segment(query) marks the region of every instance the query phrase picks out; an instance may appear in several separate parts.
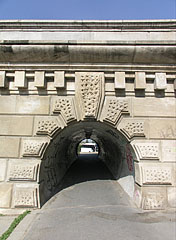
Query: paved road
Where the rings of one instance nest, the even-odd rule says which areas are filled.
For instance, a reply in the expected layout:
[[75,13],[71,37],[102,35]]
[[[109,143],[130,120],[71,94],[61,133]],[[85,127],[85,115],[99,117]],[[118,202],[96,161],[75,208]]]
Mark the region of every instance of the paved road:
[[113,178],[110,173],[106,168],[103,163],[99,162],[92,154],[91,162],[86,159],[88,158],[83,157],[72,166],[64,179],[63,185],[64,189],[58,193],[39,211],[36,213],[34,220],[29,229],[26,229],[25,236],[20,239],[31,240],[140,240],[175,240],[175,228],[174,215],[170,213],[156,212],[144,212],[134,207],[127,196]]

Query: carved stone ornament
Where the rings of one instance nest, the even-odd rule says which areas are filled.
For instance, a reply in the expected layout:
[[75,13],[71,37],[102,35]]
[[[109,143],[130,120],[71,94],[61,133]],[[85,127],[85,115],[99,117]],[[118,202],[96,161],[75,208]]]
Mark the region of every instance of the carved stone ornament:
[[162,195],[164,194],[159,193],[155,193],[151,192],[153,193],[149,193],[144,197],[143,202],[143,209],[148,210],[160,209],[164,209],[165,207],[165,196]]
[[22,155],[25,157],[29,156],[34,157],[41,157],[42,154],[47,144],[47,142],[40,140],[24,140],[23,145],[23,150]]
[[171,168],[151,167],[144,167],[142,173],[143,171],[143,184],[152,184],[167,185],[171,185],[172,183],[172,177]]
[[59,127],[57,121],[53,120],[39,120],[37,123],[37,128],[36,132],[39,136],[40,134],[42,135],[46,135],[53,136],[55,132],[61,128],[60,125]]
[[144,122],[142,121],[131,121],[129,122],[121,129],[128,137],[130,139],[134,137],[140,137],[145,136],[144,131]]
[[69,98],[58,98],[55,102],[53,112],[56,113],[60,113],[63,117],[67,123],[72,121],[75,120],[76,116],[75,118],[74,107],[73,100]]
[[155,160],[159,159],[159,144],[157,143],[137,143],[134,145],[134,149],[135,148],[140,159],[141,160],[153,159]]
[[14,207],[38,207],[37,190],[37,188],[26,188],[18,187],[20,188],[16,188],[14,200]]
[[21,165],[21,164],[19,165],[15,164],[14,166],[14,164],[10,167],[9,180],[12,181],[36,181],[37,179],[37,173],[39,168],[39,164],[31,165],[23,165],[25,164]]
[[104,80],[104,73],[94,72],[79,72],[81,73],[76,73],[76,91],[77,101],[78,101],[83,113],[83,118],[97,118],[99,109],[102,103],[101,101],[104,95],[104,86],[103,88]]
[[106,112],[105,121],[107,121],[115,125],[122,114],[126,114],[129,113],[128,106],[128,102],[126,100],[112,99],[108,99],[106,105]]

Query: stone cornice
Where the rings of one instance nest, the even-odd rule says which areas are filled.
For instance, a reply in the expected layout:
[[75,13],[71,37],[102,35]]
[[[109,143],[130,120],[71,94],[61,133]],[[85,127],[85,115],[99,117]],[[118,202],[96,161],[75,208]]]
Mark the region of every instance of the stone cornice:
[[176,19],[168,19],[166,20],[0,20],[0,30],[3,31],[40,31],[77,31],[134,31],[171,31],[176,30]]
[[176,45],[174,41],[168,42],[157,42],[151,43],[143,42],[120,42],[122,43],[114,42],[87,42],[67,41],[57,42],[51,43],[53,42],[33,41],[0,41],[0,62],[5,63],[21,63],[19,62],[28,63],[68,63],[66,64],[75,63],[90,63],[94,64],[103,63],[129,63],[136,64],[134,63],[149,64],[175,64],[176,54]]

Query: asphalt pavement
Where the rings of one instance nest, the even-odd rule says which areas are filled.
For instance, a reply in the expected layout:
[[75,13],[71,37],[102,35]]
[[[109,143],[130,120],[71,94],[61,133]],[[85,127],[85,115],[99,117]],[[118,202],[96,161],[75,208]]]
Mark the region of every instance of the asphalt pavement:
[[35,210],[24,219],[10,236],[9,240],[140,240],[175,240],[176,234],[176,217],[174,211],[144,211],[135,207],[128,196],[114,179],[111,174],[102,162],[92,155],[91,159],[84,155],[72,165],[63,180],[63,189],[54,196],[39,210]]

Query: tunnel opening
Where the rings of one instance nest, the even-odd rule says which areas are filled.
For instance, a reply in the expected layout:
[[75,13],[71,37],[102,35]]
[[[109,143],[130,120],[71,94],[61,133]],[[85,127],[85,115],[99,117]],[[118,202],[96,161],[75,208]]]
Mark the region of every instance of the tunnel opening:
[[[40,198],[41,206],[50,198],[62,189],[80,182],[101,179],[113,179],[118,181],[131,198],[134,191],[134,173],[133,160],[135,157],[134,152],[127,140],[119,131],[104,123],[93,121],[85,121],[83,122],[77,122],[69,125],[57,134],[55,138],[53,138],[47,149],[43,158],[40,170]],[[80,145],[86,141],[92,141],[97,147],[98,152],[95,152],[80,154]]]
[[77,148],[77,152],[78,156],[82,154],[91,154],[98,155],[99,153],[99,147],[98,143],[96,143],[93,139],[89,138],[85,138],[87,139],[83,139],[78,145]]

